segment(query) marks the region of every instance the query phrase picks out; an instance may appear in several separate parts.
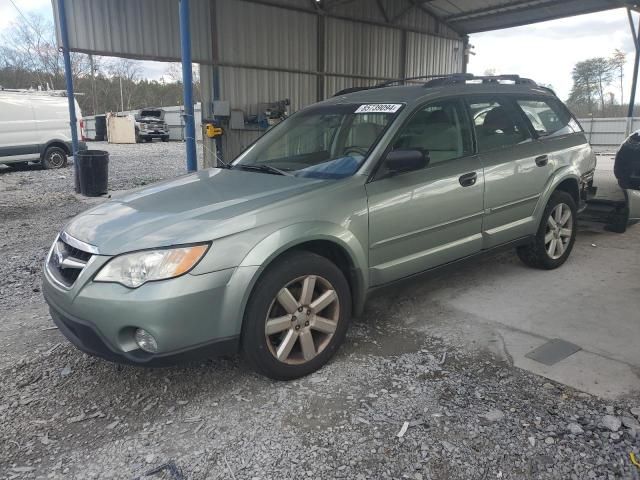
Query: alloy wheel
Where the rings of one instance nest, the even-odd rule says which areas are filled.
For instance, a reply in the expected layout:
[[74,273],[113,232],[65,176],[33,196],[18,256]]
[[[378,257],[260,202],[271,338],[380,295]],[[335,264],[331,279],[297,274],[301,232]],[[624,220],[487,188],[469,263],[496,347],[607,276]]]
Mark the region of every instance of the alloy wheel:
[[323,351],[330,342],[338,326],[340,314],[339,298],[334,288],[329,281],[320,276],[314,275],[309,275],[297,278],[286,285],[281,289],[273,300],[268,311],[265,326],[265,335],[269,349],[273,356],[281,362],[292,365],[297,365],[310,361]]
[[551,212],[547,221],[547,227],[544,241],[547,254],[550,258],[555,260],[561,257],[566,250],[571,240],[573,232],[573,226],[572,213],[570,207],[563,203],[558,203]]

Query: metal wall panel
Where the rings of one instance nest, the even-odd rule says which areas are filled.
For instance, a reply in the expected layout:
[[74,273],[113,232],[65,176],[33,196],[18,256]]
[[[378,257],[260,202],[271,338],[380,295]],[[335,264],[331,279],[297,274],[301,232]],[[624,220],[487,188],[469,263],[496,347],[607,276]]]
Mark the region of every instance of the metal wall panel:
[[216,28],[219,41],[219,57],[221,62],[259,66],[286,68],[309,71],[315,71],[317,67],[317,18],[314,14],[234,0],[218,0],[216,4]]
[[[180,45],[178,15],[178,0],[66,0],[66,9],[70,48],[84,52],[105,55],[155,60],[172,61],[180,61]],[[209,0],[191,0],[190,20],[193,61],[199,63],[211,63],[211,22]],[[53,0],[53,5],[56,19],[58,17],[57,2]],[[60,40],[58,28],[58,44]]]
[[301,74],[233,67],[220,67],[220,75],[221,99],[229,101],[232,109],[241,109],[247,114],[256,114],[257,103],[270,102],[287,98],[291,101],[290,111],[295,111],[306,105],[316,101],[316,79],[315,75]]
[[464,58],[463,49],[463,43],[459,40],[446,39],[446,38],[414,33],[407,33],[407,58],[406,77],[434,74],[441,74],[461,72],[463,67]]
[[330,73],[356,75],[381,79],[388,78],[397,78],[400,73],[401,59],[398,54],[400,52],[402,32],[398,30],[374,25],[328,18],[326,22],[325,33],[325,71]]

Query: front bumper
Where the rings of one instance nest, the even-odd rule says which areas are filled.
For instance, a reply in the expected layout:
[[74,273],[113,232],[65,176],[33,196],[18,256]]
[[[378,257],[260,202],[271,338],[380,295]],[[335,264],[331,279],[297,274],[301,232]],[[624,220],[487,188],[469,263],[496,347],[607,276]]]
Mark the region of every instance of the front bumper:
[[166,132],[149,132],[141,131],[139,135],[141,139],[142,138],[168,138],[170,133]]
[[[225,355],[237,352],[244,307],[257,267],[241,267],[198,275],[187,274],[174,279],[148,283],[136,289],[130,289],[118,284],[93,282],[92,279],[109,258],[96,255],[70,288],[62,287],[45,267],[43,277],[43,292],[55,323],[66,337],[82,351],[111,361],[152,366],[163,366],[204,356]],[[136,328],[142,328],[153,335],[158,345],[158,353],[152,354],[139,349],[132,338]]]
[[157,354],[151,354],[138,349],[127,352],[118,351],[109,345],[109,343],[92,324],[71,317],[63,313],[50,304],[50,313],[54,323],[65,337],[80,350],[90,355],[100,357],[112,362],[157,367],[168,366],[215,356],[236,354],[239,347],[239,336],[216,340],[202,345],[191,346],[182,350]]

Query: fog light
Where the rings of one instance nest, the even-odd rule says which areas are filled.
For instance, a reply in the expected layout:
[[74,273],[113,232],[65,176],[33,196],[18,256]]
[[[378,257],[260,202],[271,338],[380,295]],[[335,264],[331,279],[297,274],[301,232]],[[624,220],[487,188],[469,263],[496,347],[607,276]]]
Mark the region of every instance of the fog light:
[[156,353],[158,349],[156,341],[154,337],[148,332],[143,329],[136,329],[134,336],[134,338],[139,348],[147,352],[152,353]]

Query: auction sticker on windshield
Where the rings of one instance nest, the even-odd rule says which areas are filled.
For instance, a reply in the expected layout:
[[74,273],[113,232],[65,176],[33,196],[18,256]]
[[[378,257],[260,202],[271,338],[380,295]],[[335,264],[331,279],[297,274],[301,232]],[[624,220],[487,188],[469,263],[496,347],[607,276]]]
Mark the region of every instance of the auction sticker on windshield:
[[402,104],[366,104],[361,106],[355,111],[356,115],[358,113],[395,113],[401,108]]

